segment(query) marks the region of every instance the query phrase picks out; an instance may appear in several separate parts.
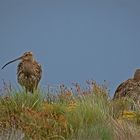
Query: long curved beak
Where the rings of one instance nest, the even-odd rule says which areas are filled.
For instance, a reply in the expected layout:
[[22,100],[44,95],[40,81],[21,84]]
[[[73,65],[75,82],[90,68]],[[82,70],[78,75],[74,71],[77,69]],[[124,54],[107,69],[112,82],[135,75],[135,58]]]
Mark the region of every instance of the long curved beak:
[[21,59],[22,59],[22,57],[18,57],[20,58],[17,58],[13,60],[6,63],[1,69],[5,69],[3,68],[5,67],[9,64]]

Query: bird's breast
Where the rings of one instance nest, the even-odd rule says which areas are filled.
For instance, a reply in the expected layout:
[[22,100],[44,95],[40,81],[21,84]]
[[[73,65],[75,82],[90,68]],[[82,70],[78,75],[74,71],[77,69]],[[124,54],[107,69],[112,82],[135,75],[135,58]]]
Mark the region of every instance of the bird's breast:
[[23,66],[23,70],[22,70],[24,74],[28,76],[28,75],[32,75],[34,73],[34,69],[32,64],[28,63],[25,63]]

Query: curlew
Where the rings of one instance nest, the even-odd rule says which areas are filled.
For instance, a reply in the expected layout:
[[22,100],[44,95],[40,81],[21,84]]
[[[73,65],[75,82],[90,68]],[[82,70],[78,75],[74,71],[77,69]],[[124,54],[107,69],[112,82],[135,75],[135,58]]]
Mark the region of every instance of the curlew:
[[20,60],[22,61],[18,64],[17,69],[17,80],[19,84],[23,87],[25,87],[27,93],[28,90],[29,92],[33,93],[33,91],[37,89],[38,84],[41,78],[42,72],[42,70],[41,65],[37,63],[33,56],[33,53],[31,52],[25,52],[22,56],[15,59],[11,61],[10,61],[3,66],[2,69],[9,64],[18,60]]
[[117,88],[114,95],[113,99],[117,99],[119,98],[128,96],[129,97],[136,101],[140,100],[140,69],[136,69],[135,73],[134,74],[133,78],[131,78],[121,83]]

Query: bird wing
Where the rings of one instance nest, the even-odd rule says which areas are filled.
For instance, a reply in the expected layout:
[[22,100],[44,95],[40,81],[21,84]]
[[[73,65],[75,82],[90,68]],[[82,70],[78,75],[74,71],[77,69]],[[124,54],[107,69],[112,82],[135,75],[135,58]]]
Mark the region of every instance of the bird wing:
[[40,64],[35,61],[34,60],[34,65],[35,69],[34,70],[35,72],[34,73],[37,78],[37,84],[38,84],[42,76],[42,69]]
[[18,75],[22,72],[23,66],[23,62],[20,62],[17,67],[17,75]]

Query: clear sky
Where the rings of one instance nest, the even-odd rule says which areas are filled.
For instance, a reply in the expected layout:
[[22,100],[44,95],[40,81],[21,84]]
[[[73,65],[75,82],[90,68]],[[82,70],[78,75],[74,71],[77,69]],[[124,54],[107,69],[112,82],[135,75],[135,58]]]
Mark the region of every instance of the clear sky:
[[[37,59],[43,67],[43,74],[41,84],[44,88],[48,84],[52,84],[54,85],[62,83],[68,85],[75,81],[84,84],[85,80],[92,79],[96,80],[99,83],[103,83],[104,80],[107,80],[109,89],[111,89],[111,93],[113,93],[117,85],[124,80],[125,80],[132,76],[136,68],[140,68],[140,0],[0,0],[0,66],[1,66],[8,61],[17,57],[24,53],[26,51],[32,51]],[[13,83],[16,83],[16,68],[18,61],[6,67],[3,71],[0,71],[0,84],[2,79],[9,80]]]

